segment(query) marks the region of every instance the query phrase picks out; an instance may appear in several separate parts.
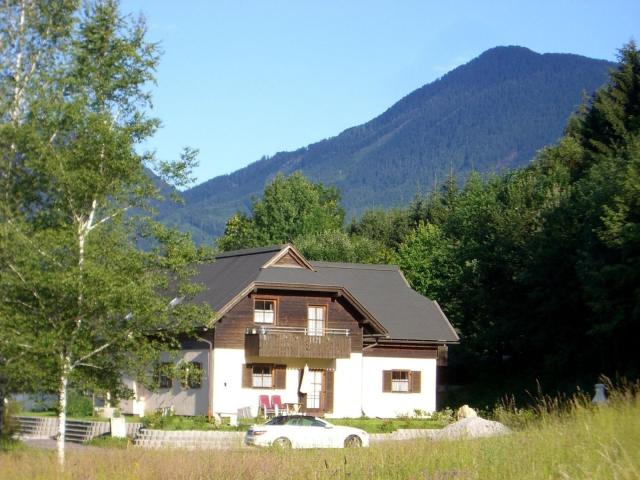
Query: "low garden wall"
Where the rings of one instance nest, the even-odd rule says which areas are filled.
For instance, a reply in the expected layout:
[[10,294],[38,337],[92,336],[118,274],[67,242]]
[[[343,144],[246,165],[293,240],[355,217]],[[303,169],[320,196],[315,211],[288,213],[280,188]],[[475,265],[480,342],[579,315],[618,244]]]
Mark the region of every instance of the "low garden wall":
[[[45,417],[21,415],[12,417],[17,422],[19,435],[23,437],[32,438],[51,438],[56,436],[58,431],[58,418],[54,417]],[[68,419],[66,423],[66,431],[65,440],[79,443],[110,433],[111,429],[110,422],[106,421],[89,421]],[[126,423],[127,436],[134,438],[142,427],[142,423]]]

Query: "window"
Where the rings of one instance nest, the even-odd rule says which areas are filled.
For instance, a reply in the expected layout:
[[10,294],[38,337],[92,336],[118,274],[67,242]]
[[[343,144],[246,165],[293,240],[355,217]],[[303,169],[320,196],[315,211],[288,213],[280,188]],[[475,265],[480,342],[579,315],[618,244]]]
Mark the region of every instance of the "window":
[[158,386],[158,388],[165,389],[172,389],[172,378],[173,364],[169,362],[164,362],[155,366],[154,381]]
[[421,393],[421,371],[399,370],[387,370],[382,372],[383,374],[383,392],[404,393]]
[[306,402],[306,408],[311,409],[319,409],[321,405],[322,385],[323,387],[322,374],[323,374],[322,370],[309,370],[309,380],[308,378],[309,386],[309,390],[307,391]]
[[392,392],[409,392],[409,381],[410,371],[392,371]]
[[203,375],[202,364],[199,362],[188,362],[186,369],[186,379],[187,387],[191,389],[196,389],[201,388],[202,384],[202,373]]
[[251,386],[254,388],[272,388],[273,384],[273,371],[272,366],[257,365],[253,365],[252,370],[252,377]]
[[308,335],[315,336],[320,336],[324,335],[325,308],[325,307],[314,306],[310,306],[308,309]]
[[254,323],[266,323],[273,324],[275,319],[275,300],[255,300],[254,307]]

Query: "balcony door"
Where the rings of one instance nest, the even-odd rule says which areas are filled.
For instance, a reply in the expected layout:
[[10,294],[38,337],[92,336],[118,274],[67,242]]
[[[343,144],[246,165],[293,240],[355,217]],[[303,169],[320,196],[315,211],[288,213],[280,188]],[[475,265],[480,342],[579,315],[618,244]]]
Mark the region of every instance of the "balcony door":
[[308,306],[308,335],[313,336],[323,336],[325,332],[326,307],[322,306]]

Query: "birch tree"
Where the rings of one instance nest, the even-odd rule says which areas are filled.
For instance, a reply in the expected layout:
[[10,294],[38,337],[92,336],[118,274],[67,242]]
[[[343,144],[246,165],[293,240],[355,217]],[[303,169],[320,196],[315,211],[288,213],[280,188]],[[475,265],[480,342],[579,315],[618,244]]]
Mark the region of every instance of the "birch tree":
[[[160,350],[174,346],[176,335],[189,332],[211,315],[206,307],[170,300],[194,296],[199,287],[188,282],[194,265],[208,258],[206,250],[194,247],[189,236],[163,227],[143,213],[157,193],[146,168],[152,168],[165,180],[183,186],[196,159],[189,149],[177,162],[155,162],[151,154],[138,154],[136,145],[153,134],[160,122],[146,114],[151,100],[147,89],[158,61],[158,47],[146,41],[144,20],[122,17],[114,0],[102,0],[85,5],[81,11],[75,2],[64,3],[66,10],[50,5],[58,2],[28,2],[6,3],[4,14],[17,17],[6,37],[23,35],[15,51],[3,44],[3,70],[12,71],[14,88],[6,89],[0,137],[2,192],[0,239],[0,332],[0,357],[4,360],[0,371],[14,388],[22,386],[57,392],[59,407],[58,456],[63,466],[67,394],[70,383],[98,385],[116,393],[121,387],[122,374],[141,376]],[[25,34],[29,17],[36,26],[31,34]],[[149,248],[140,250],[142,241]]]

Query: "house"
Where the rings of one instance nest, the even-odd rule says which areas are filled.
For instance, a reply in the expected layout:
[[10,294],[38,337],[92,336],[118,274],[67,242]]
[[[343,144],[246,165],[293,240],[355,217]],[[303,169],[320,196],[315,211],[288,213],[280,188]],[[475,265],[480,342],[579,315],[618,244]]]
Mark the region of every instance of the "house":
[[124,413],[140,413],[171,407],[177,415],[203,415],[214,412],[223,415],[234,415],[240,408],[257,415],[259,395],[279,395],[284,403],[310,414],[331,417],[394,417],[419,410],[432,411],[436,408],[436,366],[445,362],[447,344],[458,343],[458,336],[437,303],[412,290],[397,266],[355,264],[308,261],[290,245],[225,252],[218,255],[215,262],[201,267],[194,280],[205,287],[195,300],[207,302],[216,313],[210,324],[197,338],[183,341],[179,358],[199,368],[202,377],[181,381],[161,376],[159,392],[149,392],[131,382],[137,399],[122,404]]

